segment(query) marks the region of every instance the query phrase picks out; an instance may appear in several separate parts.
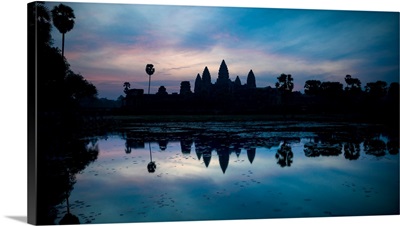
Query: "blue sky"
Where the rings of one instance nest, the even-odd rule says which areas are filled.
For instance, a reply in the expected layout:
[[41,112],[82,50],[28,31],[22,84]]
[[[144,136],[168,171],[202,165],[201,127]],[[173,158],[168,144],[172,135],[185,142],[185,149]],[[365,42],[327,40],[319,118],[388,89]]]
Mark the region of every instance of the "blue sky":
[[[338,81],[344,83],[344,77],[348,74],[360,79],[363,87],[368,82],[383,80],[389,82],[399,81],[399,12],[352,11],[338,10],[310,10],[225,7],[188,6],[128,4],[61,2],[73,8],[76,17],[74,29],[66,34],[65,55],[73,71],[81,74],[98,88],[99,96],[114,99],[123,94],[123,82],[130,82],[132,88],[139,88],[147,90],[148,76],[145,71],[146,64],[153,63],[156,70],[152,78],[151,93],[156,93],[159,86],[164,85],[168,93],[179,92],[180,81],[190,81],[193,90],[196,75],[203,72],[205,65],[210,69],[212,83],[217,79],[220,62],[225,59],[232,81],[238,76],[244,84],[248,73],[252,69],[256,77],[257,87],[274,86],[280,73],[293,74],[295,90],[302,91],[306,80],[315,79],[322,81]],[[55,46],[61,46],[61,35],[55,27],[52,33]],[[46,3],[50,10],[60,2]]]

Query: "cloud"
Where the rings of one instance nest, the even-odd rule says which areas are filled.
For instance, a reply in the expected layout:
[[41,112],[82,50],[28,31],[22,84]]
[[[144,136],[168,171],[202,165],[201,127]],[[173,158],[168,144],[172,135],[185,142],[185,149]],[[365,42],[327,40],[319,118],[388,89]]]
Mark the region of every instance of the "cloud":
[[[397,13],[383,13],[340,11],[215,7],[165,6],[154,5],[70,3],[76,14],[76,24],[73,30],[66,34],[66,45],[65,54],[72,69],[80,73],[95,84],[110,82],[108,89],[113,85],[127,81],[140,84],[146,84],[148,77],[144,70],[146,64],[151,63],[155,65],[154,81],[164,81],[167,89],[177,91],[180,81],[185,80],[192,81],[193,87],[196,75],[202,72],[205,66],[209,68],[213,83],[217,77],[218,69],[222,59],[226,60],[232,80],[238,75],[244,82],[250,69],[255,72],[258,86],[263,87],[268,84],[274,84],[278,75],[282,73],[293,74],[295,81],[295,88],[301,89],[307,78],[341,81],[347,73],[359,78],[375,81],[382,78],[397,82],[399,53],[398,32],[399,22]],[[53,36],[56,45],[60,46],[61,35],[53,28]],[[101,97],[104,88],[99,88]],[[114,92],[120,92],[117,86]]]

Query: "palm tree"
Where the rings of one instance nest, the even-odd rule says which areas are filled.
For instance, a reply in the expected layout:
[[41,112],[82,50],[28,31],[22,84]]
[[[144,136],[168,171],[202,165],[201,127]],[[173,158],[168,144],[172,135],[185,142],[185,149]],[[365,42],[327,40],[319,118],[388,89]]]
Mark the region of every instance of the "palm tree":
[[152,64],[147,64],[146,67],[146,72],[149,76],[149,81],[148,94],[150,94],[150,88],[151,76],[155,71],[154,65]]
[[69,32],[74,26],[74,22],[75,16],[73,11],[70,7],[63,4],[59,4],[59,5],[54,7],[52,11],[53,22],[54,26],[58,29],[61,34],[62,32],[62,55],[64,58],[64,47],[65,33]]
[[277,76],[278,81],[275,86],[276,86],[276,88],[283,90],[285,92],[290,92],[292,91],[294,87],[292,75],[290,74],[281,74],[278,78]]
[[124,89],[124,92],[127,93],[127,91],[128,91],[130,87],[130,83],[129,82],[125,82],[123,85]]

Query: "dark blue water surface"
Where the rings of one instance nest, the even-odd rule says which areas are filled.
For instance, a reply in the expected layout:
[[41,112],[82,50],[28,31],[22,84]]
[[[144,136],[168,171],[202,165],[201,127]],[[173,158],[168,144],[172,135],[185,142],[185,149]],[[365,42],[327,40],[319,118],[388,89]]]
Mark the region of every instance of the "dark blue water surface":
[[[381,131],[372,130],[368,125],[363,126],[345,127],[334,124],[298,124],[294,127],[287,126],[276,126],[272,127],[268,124],[251,124],[203,123],[181,126],[175,124],[143,126],[133,125],[124,133],[92,138],[90,145],[98,147],[99,153],[97,159],[76,176],[76,182],[69,198],[70,212],[79,218],[81,223],[109,223],[241,219],[373,215],[399,214],[399,138]],[[66,212],[66,202],[56,207],[59,211],[59,221]],[[150,162],[154,162],[153,167],[147,168]]]

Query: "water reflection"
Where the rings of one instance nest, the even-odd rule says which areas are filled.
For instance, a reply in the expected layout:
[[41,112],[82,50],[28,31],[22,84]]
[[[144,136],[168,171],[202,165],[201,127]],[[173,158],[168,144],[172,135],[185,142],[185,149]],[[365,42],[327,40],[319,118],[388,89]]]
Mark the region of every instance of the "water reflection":
[[264,148],[270,149],[276,147],[275,157],[277,164],[281,167],[290,167],[293,165],[294,155],[291,146],[300,144],[302,139],[307,141],[303,143],[303,152],[306,157],[317,157],[342,156],[346,159],[351,160],[355,160],[359,159],[362,149],[366,155],[381,157],[387,154],[395,155],[399,153],[398,137],[384,136],[380,133],[363,133],[352,130],[343,130],[338,132],[317,132],[305,135],[300,132],[296,133],[298,137],[284,133],[274,133],[269,136],[264,134],[262,137],[242,137],[234,133],[230,134],[176,134],[172,133],[168,134],[146,134],[145,139],[143,134],[129,133],[124,134],[126,148],[125,151],[128,155],[134,149],[143,149],[145,146],[145,142],[149,142],[150,160],[148,167],[148,172],[155,172],[156,166],[151,157],[151,148],[150,143],[157,143],[160,151],[167,151],[169,142],[179,142],[182,155],[190,155],[193,148],[198,160],[202,160],[207,169],[210,164],[214,152],[218,159],[217,159],[223,175],[227,170],[229,165],[231,153],[238,157],[242,154],[242,150],[246,151],[248,162],[251,164],[255,161],[257,149]]
[[76,182],[76,175],[83,171],[88,165],[97,159],[99,151],[97,144],[97,139],[90,139],[86,140],[70,138],[70,137],[63,139],[51,139],[44,141],[44,137],[40,137],[39,141],[42,145],[43,149],[38,154],[38,178],[38,200],[40,200],[38,208],[38,217],[40,224],[53,224],[57,211],[54,206],[60,203],[66,203],[65,214],[59,224],[80,224],[79,220],[70,210],[69,198]]
[[[137,222],[172,220],[201,220],[203,215],[205,220],[231,219],[233,210],[242,209],[237,215],[238,219],[249,218],[322,216],[332,216],[366,214],[375,214],[377,210],[373,205],[379,206],[379,213],[390,213],[398,211],[398,205],[392,200],[398,200],[398,172],[392,170],[399,160],[395,160],[399,150],[399,138],[386,133],[369,129],[329,130],[325,129],[304,132],[283,130],[266,131],[256,130],[252,132],[237,129],[220,132],[188,132],[180,130],[173,132],[142,133],[129,131],[115,133],[108,139],[78,139],[68,144],[57,142],[53,149],[61,148],[61,154],[49,161],[46,194],[49,206],[58,205],[58,224]],[[356,206],[347,207],[340,204],[343,199],[352,201]],[[196,210],[191,210],[188,206],[196,206]],[[55,211],[47,208],[47,214]],[[109,209],[109,202],[115,207]]]
[[276,158],[278,162],[277,162],[281,167],[285,167],[286,166],[290,167],[293,161],[293,154],[291,146],[285,141],[283,143],[277,151],[275,157]]
[[150,160],[150,161],[147,166],[147,169],[149,173],[154,173],[156,169],[156,165],[154,161],[152,159],[152,152],[150,142],[149,144]]

